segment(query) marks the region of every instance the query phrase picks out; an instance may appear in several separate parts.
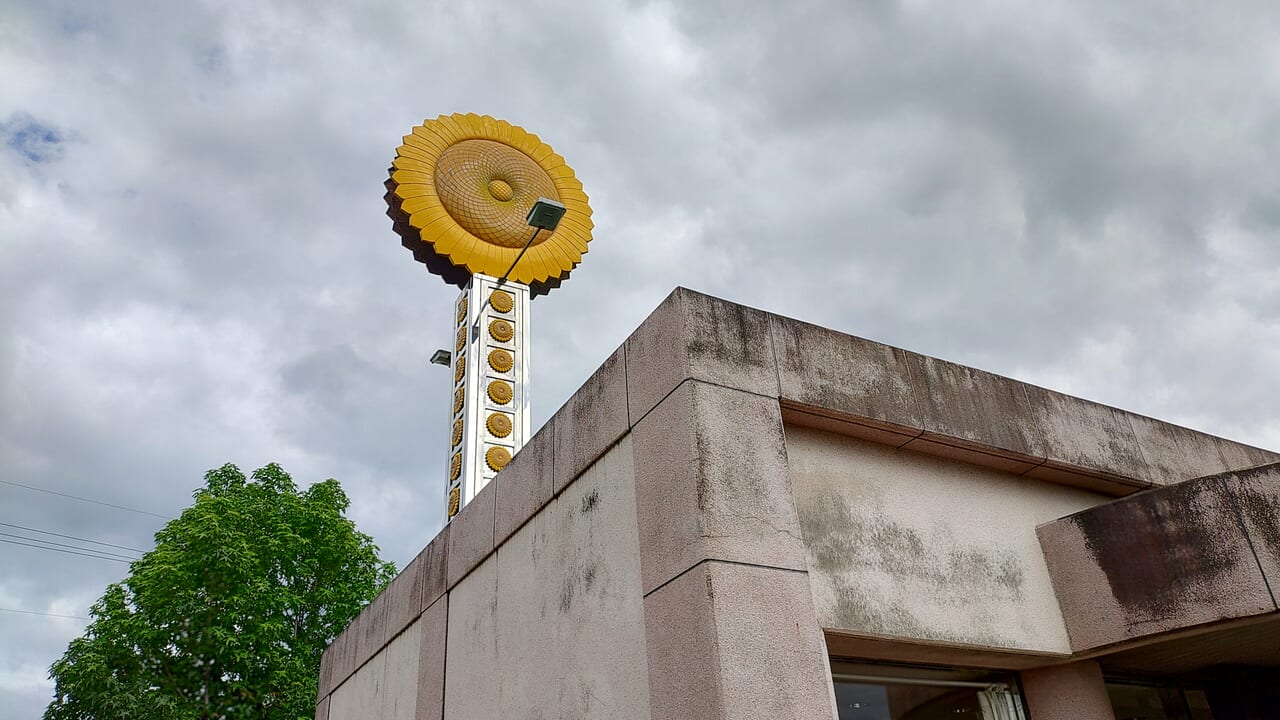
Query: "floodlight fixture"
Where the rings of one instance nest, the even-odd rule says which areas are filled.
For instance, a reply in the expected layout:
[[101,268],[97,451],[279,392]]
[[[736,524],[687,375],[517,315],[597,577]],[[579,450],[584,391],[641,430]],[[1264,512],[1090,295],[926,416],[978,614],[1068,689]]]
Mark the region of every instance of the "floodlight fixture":
[[497,284],[500,286],[506,283],[510,274],[535,240],[541,231],[554,232],[566,211],[566,206],[556,201],[541,196],[534,204],[528,213],[526,219],[529,226],[535,228],[534,232],[526,242],[520,252],[505,273],[498,280]]
[[526,218],[528,226],[553,232],[566,212],[566,206],[556,201],[546,198],[540,197],[531,208]]
[[429,361],[433,364],[449,367],[451,365],[452,355],[450,351],[442,349],[439,349],[434,352]]

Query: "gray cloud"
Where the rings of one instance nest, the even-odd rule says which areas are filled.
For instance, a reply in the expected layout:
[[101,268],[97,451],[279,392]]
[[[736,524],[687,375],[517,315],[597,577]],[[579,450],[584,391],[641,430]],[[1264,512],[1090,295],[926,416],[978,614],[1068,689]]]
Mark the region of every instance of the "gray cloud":
[[[591,252],[567,286],[535,302],[534,417],[540,424],[677,284],[1263,445],[1280,447],[1280,254],[1279,87],[1274,43],[1280,15],[1269,3],[1172,9],[1163,4],[930,5],[919,3],[566,3],[186,3],[182,4],[30,2],[9,9],[0,30],[0,462],[4,479],[176,515],[208,467],[280,461],[301,484],[337,476],[353,498],[352,515],[394,561],[405,563],[440,526],[447,379],[425,360],[447,341],[445,314],[454,294],[401,249],[384,214],[381,183],[400,137],[425,117],[466,110],[502,116],[540,134],[573,164],[592,198],[597,229]],[[124,565],[1,545],[0,606],[80,616]],[[43,673],[80,628],[77,620],[1,615],[0,696],[23,717],[35,717],[50,692]],[[161,520],[0,485],[0,520],[145,548]]]

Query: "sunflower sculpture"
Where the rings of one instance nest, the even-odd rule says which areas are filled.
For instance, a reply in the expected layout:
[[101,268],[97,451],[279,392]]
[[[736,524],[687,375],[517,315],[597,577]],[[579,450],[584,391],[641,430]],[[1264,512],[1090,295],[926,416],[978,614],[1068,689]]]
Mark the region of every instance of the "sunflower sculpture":
[[531,295],[545,294],[565,280],[587,252],[593,226],[588,199],[579,180],[566,162],[538,137],[504,121],[474,114],[454,114],[423,122],[403,138],[386,184],[388,212],[403,243],[430,271],[463,288],[474,273],[503,276],[535,232],[526,223],[526,215],[540,196],[558,201],[567,208],[554,233],[540,232],[511,273],[510,279],[530,286]]

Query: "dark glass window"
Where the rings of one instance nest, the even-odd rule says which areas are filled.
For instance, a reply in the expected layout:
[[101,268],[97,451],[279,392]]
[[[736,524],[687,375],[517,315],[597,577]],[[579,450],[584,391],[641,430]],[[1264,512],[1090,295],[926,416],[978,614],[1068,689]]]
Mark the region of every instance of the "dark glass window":
[[942,669],[839,663],[832,666],[839,720],[1024,720],[1020,698],[1011,678],[983,673]]
[[1200,690],[1173,685],[1144,684],[1133,682],[1108,681],[1106,687],[1117,720],[1215,720],[1204,693]]

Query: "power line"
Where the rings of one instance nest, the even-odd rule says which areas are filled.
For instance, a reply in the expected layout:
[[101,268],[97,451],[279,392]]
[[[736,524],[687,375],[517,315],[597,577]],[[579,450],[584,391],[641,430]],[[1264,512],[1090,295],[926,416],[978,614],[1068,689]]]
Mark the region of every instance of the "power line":
[[49,531],[8,523],[0,522],[0,526],[10,527],[27,531],[56,536],[79,541],[143,553],[148,551],[139,549],[105,542]]
[[122,559],[101,554],[92,554],[88,552],[79,552],[40,545],[18,542],[14,540],[7,540],[0,537],[0,543],[5,543],[70,554],[83,556],[98,559],[109,560],[117,562],[129,563],[133,560],[126,559]]
[[[131,556],[79,546],[23,536],[18,534],[0,532],[0,536],[16,538],[23,540],[27,540],[43,544],[40,546],[52,546],[61,547],[90,552],[99,554],[105,557],[112,557],[129,560],[135,560],[140,558]],[[48,549],[53,549],[53,547],[49,547]]]
[[6,480],[0,480],[1,483],[26,489],[104,506],[156,517],[167,520],[173,519],[167,516],[143,510],[87,498],[74,495],[45,489]]
[[91,618],[80,616],[68,615],[42,612],[7,608],[0,607],[0,611],[7,612],[42,616],[82,620],[92,622]]

